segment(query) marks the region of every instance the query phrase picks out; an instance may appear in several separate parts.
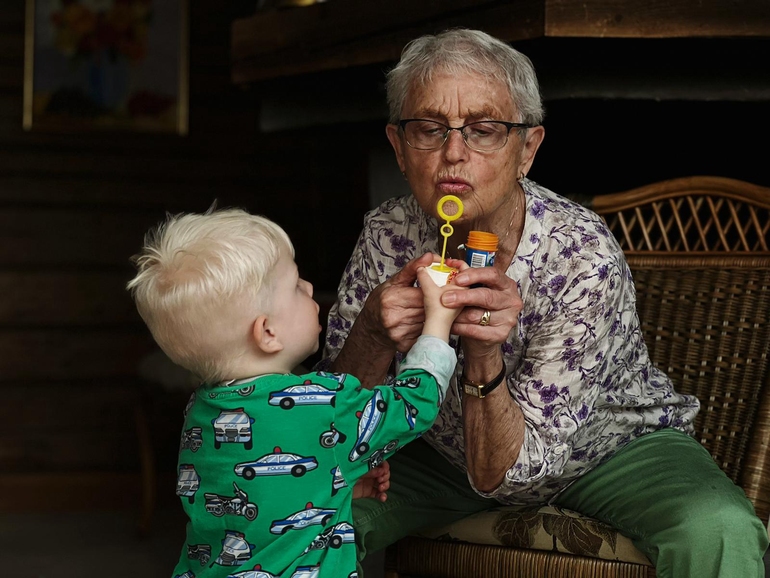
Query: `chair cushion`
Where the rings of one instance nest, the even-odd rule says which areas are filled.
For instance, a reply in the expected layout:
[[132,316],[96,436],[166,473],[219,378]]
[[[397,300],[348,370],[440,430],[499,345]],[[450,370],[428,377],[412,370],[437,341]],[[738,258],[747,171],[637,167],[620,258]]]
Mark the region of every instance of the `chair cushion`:
[[596,558],[647,565],[652,565],[646,556],[634,547],[630,539],[622,535],[615,529],[608,525],[570,510],[553,506],[545,506],[538,508],[524,508],[512,506],[504,506],[490,509],[468,517],[450,525],[421,531],[418,536],[445,541],[462,541],[471,543],[560,552]]

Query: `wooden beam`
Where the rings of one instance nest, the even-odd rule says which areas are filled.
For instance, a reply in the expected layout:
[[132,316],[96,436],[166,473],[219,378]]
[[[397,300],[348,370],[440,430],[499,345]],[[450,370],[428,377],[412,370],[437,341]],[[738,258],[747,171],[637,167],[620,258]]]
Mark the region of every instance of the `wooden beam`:
[[686,37],[770,37],[770,3],[766,0],[735,0],[728,2],[721,0],[701,0],[697,2],[690,0],[593,0],[582,2],[570,0],[546,0],[546,18],[545,35],[551,37],[681,38]]
[[362,3],[358,0],[336,0],[303,8],[258,13],[253,16],[235,21],[232,27],[232,78],[235,83],[246,83],[284,76],[395,61],[406,43],[417,36],[459,26],[480,29],[509,42],[549,37],[632,38],[737,37],[770,37],[770,3],[766,0],[737,0],[727,3],[722,0],[590,0],[581,3],[570,0],[452,0],[416,2],[405,0],[374,1]]
[[[410,0],[396,0],[386,3],[335,2],[328,3],[299,9],[255,16],[233,24],[233,81],[239,84],[272,78],[397,60],[406,43],[421,35],[455,27],[477,28],[508,41],[525,40],[544,36],[544,0],[518,0],[514,11],[509,0],[484,1],[456,0],[449,2],[414,2]],[[307,36],[289,34],[279,41],[273,36],[272,41],[257,43],[246,38],[270,37],[270,30],[276,27],[291,30],[296,26],[303,31],[309,26],[310,19],[324,33]],[[335,12],[325,12],[326,8],[335,8]]]

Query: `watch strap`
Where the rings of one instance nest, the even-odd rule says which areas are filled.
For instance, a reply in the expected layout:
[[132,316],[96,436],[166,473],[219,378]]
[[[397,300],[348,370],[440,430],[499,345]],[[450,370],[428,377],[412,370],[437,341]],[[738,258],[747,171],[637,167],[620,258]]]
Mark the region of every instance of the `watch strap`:
[[461,377],[462,390],[465,395],[469,395],[480,399],[485,397],[502,383],[506,375],[506,365],[504,360],[502,368],[500,373],[488,383],[481,383],[465,378],[464,373]]

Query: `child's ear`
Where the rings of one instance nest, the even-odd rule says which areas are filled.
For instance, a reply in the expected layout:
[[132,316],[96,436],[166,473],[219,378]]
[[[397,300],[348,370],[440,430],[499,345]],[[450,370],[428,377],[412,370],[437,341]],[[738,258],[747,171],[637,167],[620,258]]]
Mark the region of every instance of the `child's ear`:
[[271,354],[279,352],[283,349],[283,345],[271,326],[267,316],[261,314],[254,322],[252,333],[254,340],[258,348],[265,353]]

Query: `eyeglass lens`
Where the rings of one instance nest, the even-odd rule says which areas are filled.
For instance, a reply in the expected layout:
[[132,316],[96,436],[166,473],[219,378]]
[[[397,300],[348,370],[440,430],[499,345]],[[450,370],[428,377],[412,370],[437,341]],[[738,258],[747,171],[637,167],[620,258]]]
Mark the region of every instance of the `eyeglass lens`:
[[505,124],[493,121],[474,122],[459,128],[451,128],[441,123],[424,120],[414,120],[406,123],[404,129],[407,142],[412,147],[425,150],[432,150],[441,148],[452,130],[459,130],[470,148],[481,151],[492,151],[501,148],[506,144],[508,136],[508,129]]

